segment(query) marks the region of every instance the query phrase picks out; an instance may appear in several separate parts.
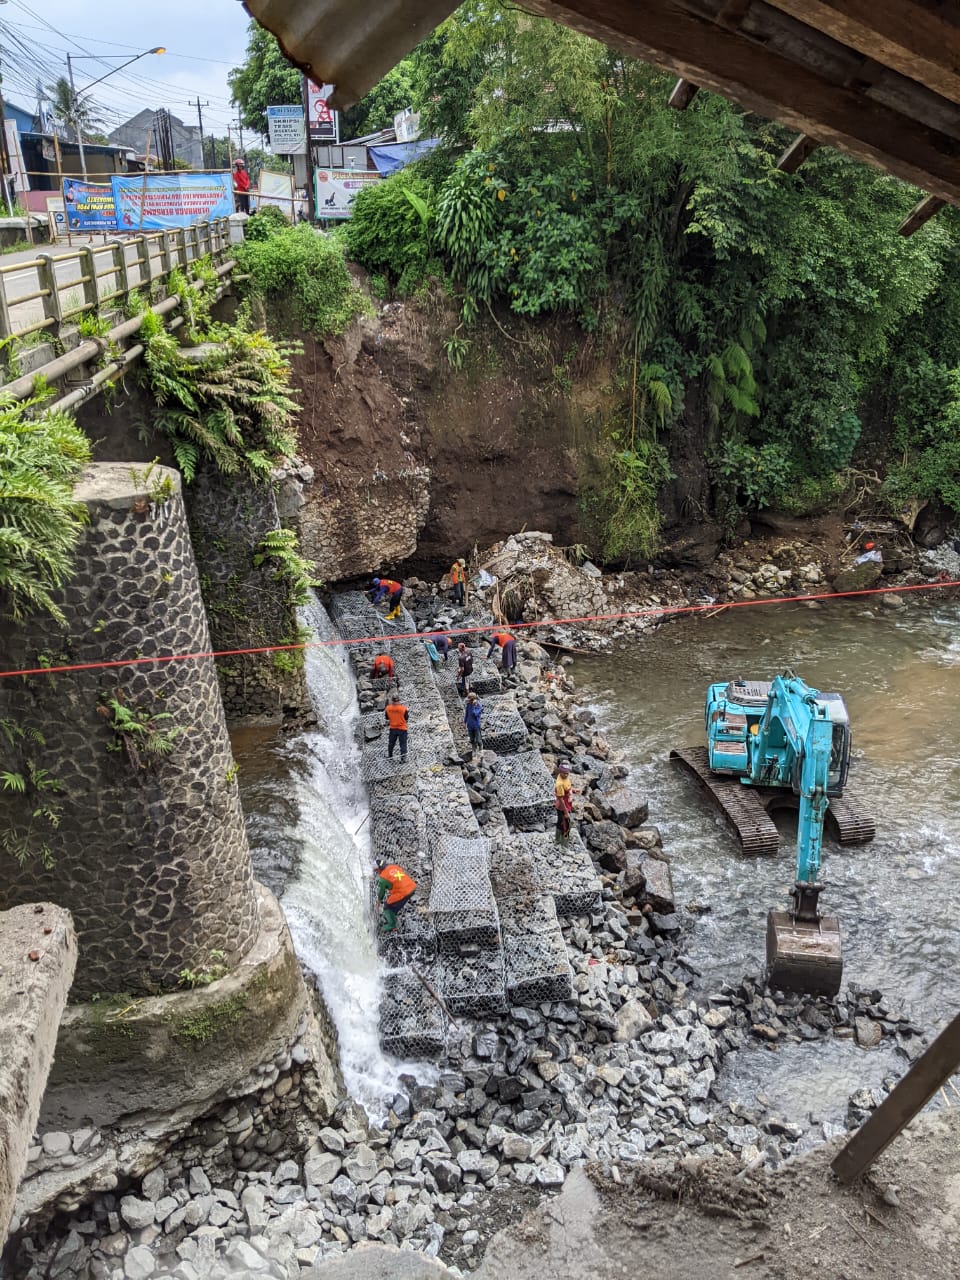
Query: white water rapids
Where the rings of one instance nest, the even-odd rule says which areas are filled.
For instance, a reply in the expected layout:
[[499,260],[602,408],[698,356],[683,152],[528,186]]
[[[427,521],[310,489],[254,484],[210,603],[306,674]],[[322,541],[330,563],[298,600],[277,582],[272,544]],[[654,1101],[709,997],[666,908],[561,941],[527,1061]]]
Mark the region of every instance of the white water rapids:
[[[382,1116],[399,1088],[398,1075],[408,1073],[423,1078],[431,1069],[420,1064],[399,1063],[382,1055],[378,1039],[380,981],[369,907],[370,828],[367,795],[360,773],[360,753],[354,736],[359,715],[353,679],[344,651],[335,645],[306,649],[307,682],[319,726],[291,744],[302,768],[292,774],[299,813],[294,835],[299,851],[296,868],[280,899],[300,958],[316,976],[327,1008],[338,1031],[342,1072],[348,1092],[374,1116]],[[336,638],[336,631],[319,601],[305,608],[301,621],[321,640]]]

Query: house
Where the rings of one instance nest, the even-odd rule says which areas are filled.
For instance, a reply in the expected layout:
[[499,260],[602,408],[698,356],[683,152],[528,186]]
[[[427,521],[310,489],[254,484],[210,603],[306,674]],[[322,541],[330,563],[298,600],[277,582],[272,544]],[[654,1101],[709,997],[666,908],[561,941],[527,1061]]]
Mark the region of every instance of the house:
[[[109,143],[129,148],[139,155],[145,152],[147,133],[151,133],[151,153],[157,154],[157,112],[150,109],[143,109],[133,117],[113,130],[108,136]],[[205,168],[201,146],[200,130],[197,126],[186,125],[172,113],[167,113],[174,156],[180,161],[198,170]]]

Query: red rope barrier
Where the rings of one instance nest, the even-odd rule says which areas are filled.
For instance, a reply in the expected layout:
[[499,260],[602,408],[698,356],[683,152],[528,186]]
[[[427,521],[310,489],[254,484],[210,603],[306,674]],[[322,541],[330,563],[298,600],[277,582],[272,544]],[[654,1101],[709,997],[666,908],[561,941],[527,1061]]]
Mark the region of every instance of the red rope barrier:
[[[0,678],[58,674],[80,671],[229,657],[371,643],[424,638],[440,635],[450,637],[491,631],[498,624],[488,623],[483,625],[455,629],[381,635],[345,639],[341,638],[216,651],[150,656],[14,670],[0,670]],[[899,593],[938,590],[960,586],[960,579],[921,584],[863,589],[843,592],[828,592],[681,606],[659,606],[613,613],[575,616],[509,624],[513,630],[617,621],[646,617],[691,614],[725,609],[765,606]]]

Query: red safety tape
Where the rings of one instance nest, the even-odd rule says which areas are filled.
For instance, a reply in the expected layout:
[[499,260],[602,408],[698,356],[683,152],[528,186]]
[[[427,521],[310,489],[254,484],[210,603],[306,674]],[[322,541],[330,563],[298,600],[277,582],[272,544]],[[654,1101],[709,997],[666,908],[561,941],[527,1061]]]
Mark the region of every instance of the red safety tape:
[[494,626],[509,625],[513,630],[616,621],[645,617],[689,614],[738,608],[945,589],[960,586],[960,579],[921,584],[864,589],[842,592],[829,592],[681,606],[660,606],[614,613],[564,617],[512,624],[487,624],[444,631],[440,630],[406,633],[394,633],[347,639],[341,638],[226,650],[140,657],[84,663],[0,671],[0,678],[58,674],[80,671],[300,650],[413,639],[423,640],[437,636],[453,637],[490,631]]

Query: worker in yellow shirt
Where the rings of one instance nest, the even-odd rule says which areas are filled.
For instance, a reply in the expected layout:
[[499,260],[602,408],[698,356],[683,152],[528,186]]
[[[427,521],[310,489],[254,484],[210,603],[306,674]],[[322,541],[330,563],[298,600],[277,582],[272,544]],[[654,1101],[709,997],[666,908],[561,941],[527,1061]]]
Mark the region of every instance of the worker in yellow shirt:
[[573,788],[570,779],[570,765],[565,761],[561,761],[558,768],[555,784],[555,807],[557,815],[556,831],[555,838],[556,842],[565,844],[569,841],[570,833],[570,815],[572,811],[572,802]]

